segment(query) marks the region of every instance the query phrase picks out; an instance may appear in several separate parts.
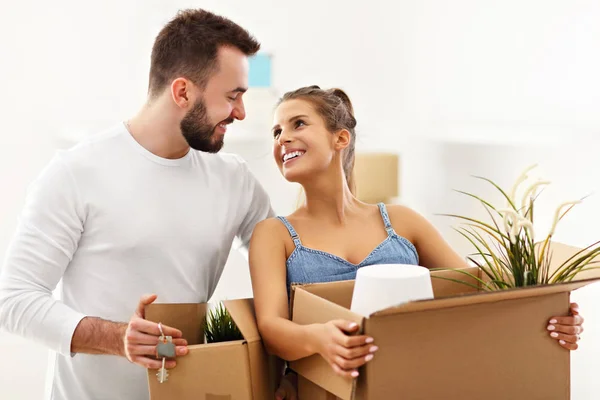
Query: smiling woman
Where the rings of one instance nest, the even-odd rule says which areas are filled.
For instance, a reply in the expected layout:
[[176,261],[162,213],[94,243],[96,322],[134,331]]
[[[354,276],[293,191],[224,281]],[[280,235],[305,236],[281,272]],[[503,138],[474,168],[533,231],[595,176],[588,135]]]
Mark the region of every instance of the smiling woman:
[[[318,141],[315,145],[315,149],[323,149],[318,145],[341,139],[340,145],[344,146],[342,167],[350,191],[354,194],[353,174],[356,132],[355,134],[356,120],[353,114],[353,108],[350,100],[343,90],[337,89],[322,90],[316,85],[286,93],[282,98],[275,114],[275,124],[272,131],[275,139],[274,150],[274,156],[281,171],[287,180],[300,183],[304,174],[300,171],[292,172],[290,167],[302,156],[307,152],[307,148],[311,142]],[[319,166],[323,166],[323,162],[330,164],[331,157],[321,157],[321,163],[317,162],[318,152],[311,150],[312,160]]]
[[[358,326],[347,321],[330,321],[324,324],[298,325],[289,320],[289,296],[291,285],[355,279],[358,270],[367,265],[396,264],[400,269],[408,265],[420,265],[427,268],[462,268],[468,265],[448,244],[432,224],[415,211],[401,205],[368,204],[358,200],[354,194],[353,172],[356,119],[348,96],[340,89],[323,90],[316,86],[310,86],[285,94],[275,110],[273,130],[273,157],[285,180],[300,183],[306,193],[306,202],[289,216],[268,219],[257,224],[250,245],[250,268],[258,326],[265,345],[270,352],[288,361],[292,361],[319,353],[339,375],[346,377],[357,377],[358,368],[371,360],[378,349],[372,338],[361,335],[346,335],[357,331]],[[561,327],[562,331],[580,330],[581,320],[572,321],[570,326]],[[565,343],[559,344],[570,350]]]

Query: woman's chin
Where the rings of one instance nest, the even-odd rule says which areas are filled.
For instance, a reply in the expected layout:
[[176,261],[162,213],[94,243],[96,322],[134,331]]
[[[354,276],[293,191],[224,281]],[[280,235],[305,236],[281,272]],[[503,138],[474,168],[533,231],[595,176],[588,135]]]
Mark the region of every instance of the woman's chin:
[[308,174],[301,171],[290,170],[286,170],[285,167],[282,172],[283,177],[289,182],[300,183],[308,178]]

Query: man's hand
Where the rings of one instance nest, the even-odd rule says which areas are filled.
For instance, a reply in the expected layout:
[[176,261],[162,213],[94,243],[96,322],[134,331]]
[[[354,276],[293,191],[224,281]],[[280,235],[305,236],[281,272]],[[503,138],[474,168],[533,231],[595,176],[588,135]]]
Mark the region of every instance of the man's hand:
[[[145,320],[145,307],[155,301],[157,297],[156,295],[146,295],[141,298],[137,308],[130,320],[125,331],[124,338],[124,356],[131,362],[142,366],[149,369],[159,369],[162,365],[162,360],[156,360],[156,349],[161,333],[158,324],[150,321]],[[187,345],[187,341],[182,338],[182,331],[165,325],[161,325],[164,336],[171,336],[176,347],[176,356],[182,356],[188,353]],[[165,368],[173,368],[176,364],[176,360],[168,360],[165,364]]]

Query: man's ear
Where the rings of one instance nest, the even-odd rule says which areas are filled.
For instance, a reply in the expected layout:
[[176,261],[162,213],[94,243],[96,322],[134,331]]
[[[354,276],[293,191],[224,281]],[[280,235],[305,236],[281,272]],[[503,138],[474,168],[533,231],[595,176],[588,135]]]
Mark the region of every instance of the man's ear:
[[172,82],[171,87],[171,95],[174,102],[181,108],[187,108],[192,102],[191,95],[191,91],[192,87],[191,82],[184,78],[177,78]]
[[335,146],[336,150],[342,150],[346,148],[350,144],[351,140],[351,135],[349,131],[345,129],[342,129],[335,134]]

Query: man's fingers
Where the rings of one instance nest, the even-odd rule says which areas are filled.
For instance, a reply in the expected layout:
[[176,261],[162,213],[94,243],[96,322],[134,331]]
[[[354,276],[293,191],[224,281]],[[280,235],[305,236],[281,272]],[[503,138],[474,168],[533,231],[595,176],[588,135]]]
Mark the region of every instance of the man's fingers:
[[[159,336],[151,335],[134,330],[132,330],[127,333],[126,337],[127,341],[133,343],[137,345],[152,345],[156,346],[159,341]],[[177,346],[187,346],[187,340],[183,338],[175,338],[171,341]]]
[[[131,361],[136,364],[148,369],[160,369],[162,366],[162,360],[156,360],[148,357],[140,356],[131,356]],[[165,362],[165,368],[170,369],[176,366],[176,360],[169,360]]]
[[186,339],[182,338],[174,338],[176,339],[172,339],[172,343],[173,343],[177,346],[187,347],[188,343]]
[[[128,345],[127,351],[130,357],[137,356],[156,356],[157,350],[156,346],[144,345]],[[176,346],[176,356],[182,356],[188,354],[188,348],[185,346]]]
[[145,307],[150,304],[156,300],[157,296],[156,294],[149,294],[151,295],[146,295],[142,296],[138,304],[138,306],[135,313],[137,315],[141,318],[145,318]]
[[[159,336],[161,335],[161,333],[157,323],[139,318],[137,319],[133,319],[130,323],[131,328],[140,332],[152,335]],[[175,328],[166,325],[162,325],[162,330],[165,336],[171,336],[174,338],[179,338],[182,336],[182,332]]]

